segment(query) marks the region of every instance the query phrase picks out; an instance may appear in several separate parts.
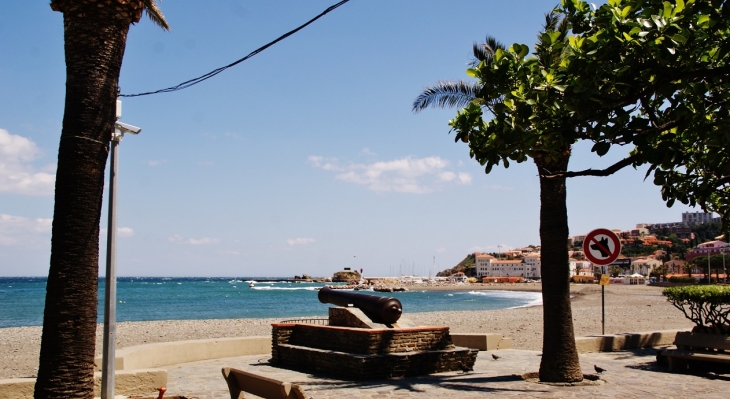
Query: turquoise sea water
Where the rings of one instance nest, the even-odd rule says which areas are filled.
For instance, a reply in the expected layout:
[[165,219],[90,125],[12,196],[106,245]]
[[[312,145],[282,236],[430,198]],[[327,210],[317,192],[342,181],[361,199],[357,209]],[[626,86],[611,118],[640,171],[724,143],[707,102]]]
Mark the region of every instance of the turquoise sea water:
[[[326,316],[330,305],[320,303],[317,298],[317,289],[325,284],[313,283],[275,282],[262,278],[198,278],[119,277],[117,285],[117,321],[178,320],[248,318],[291,318],[313,316]],[[501,291],[425,291],[413,288],[408,292],[385,293],[363,292],[369,294],[397,297],[403,305],[404,313],[456,310],[486,310],[519,307],[541,303],[540,293]],[[31,326],[42,325],[46,278],[32,277],[0,277],[0,327]],[[103,321],[104,278],[99,281],[99,322]],[[256,280],[255,287],[249,288],[248,280]]]

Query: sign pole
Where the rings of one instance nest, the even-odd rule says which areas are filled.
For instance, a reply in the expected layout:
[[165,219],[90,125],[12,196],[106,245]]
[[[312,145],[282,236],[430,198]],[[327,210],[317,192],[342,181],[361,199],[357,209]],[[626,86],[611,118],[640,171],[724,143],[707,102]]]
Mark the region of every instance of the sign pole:
[[[602,335],[605,335],[605,285],[601,285],[602,291]],[[603,271],[603,274],[607,274],[605,272],[605,266],[602,267]]]
[[612,231],[605,229],[596,229],[587,234],[583,244],[583,248],[586,258],[595,264],[602,266],[602,273],[600,281],[602,288],[601,302],[602,314],[602,335],[605,335],[605,286],[610,284],[610,277],[606,272],[606,266],[614,262],[620,254],[621,248],[620,238]]

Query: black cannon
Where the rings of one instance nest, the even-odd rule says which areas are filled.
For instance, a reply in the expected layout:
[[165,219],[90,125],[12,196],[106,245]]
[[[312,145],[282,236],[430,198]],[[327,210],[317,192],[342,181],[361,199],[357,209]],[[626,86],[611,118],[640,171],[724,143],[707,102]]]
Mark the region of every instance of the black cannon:
[[327,287],[319,289],[318,298],[320,302],[333,304],[345,307],[351,305],[358,308],[374,321],[386,324],[392,324],[398,321],[402,314],[402,304],[398,299],[386,297],[349,292],[332,289]]

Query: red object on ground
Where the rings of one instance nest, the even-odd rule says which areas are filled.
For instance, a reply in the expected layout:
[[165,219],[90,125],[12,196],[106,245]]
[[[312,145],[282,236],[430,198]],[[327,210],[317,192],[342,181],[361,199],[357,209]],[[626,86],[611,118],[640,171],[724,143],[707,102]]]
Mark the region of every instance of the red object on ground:
[[164,393],[166,392],[166,388],[165,387],[161,387],[157,389],[159,391],[159,395],[157,399],[163,399]]

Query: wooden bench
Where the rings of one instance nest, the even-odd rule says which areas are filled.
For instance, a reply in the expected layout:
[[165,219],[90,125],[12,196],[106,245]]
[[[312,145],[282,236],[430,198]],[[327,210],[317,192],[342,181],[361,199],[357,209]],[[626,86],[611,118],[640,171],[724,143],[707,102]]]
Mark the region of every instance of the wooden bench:
[[674,343],[678,349],[663,350],[660,355],[667,360],[670,372],[685,372],[689,369],[690,362],[713,362],[730,364],[730,344],[730,336],[687,332],[677,332]]
[[231,399],[244,399],[244,391],[266,399],[309,399],[301,387],[290,383],[281,381],[233,368],[222,368],[222,374],[228,385],[231,397]]

